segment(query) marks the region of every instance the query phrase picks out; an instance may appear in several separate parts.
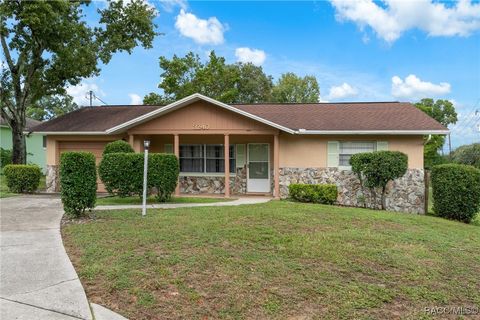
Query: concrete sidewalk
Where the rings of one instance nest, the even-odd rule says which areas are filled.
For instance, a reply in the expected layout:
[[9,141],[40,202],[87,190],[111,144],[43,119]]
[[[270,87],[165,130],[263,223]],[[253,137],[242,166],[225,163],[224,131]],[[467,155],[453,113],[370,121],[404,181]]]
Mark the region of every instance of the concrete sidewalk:
[[[147,204],[147,209],[163,209],[186,208],[193,207],[216,206],[235,206],[249,204],[256,204],[269,202],[273,198],[265,197],[252,197],[242,197],[238,199],[230,201],[217,202],[205,203],[181,203],[159,204]],[[127,209],[141,209],[143,205],[104,205],[102,206],[96,206],[94,210],[104,210]]]
[[37,196],[33,195],[8,198],[0,200],[1,219],[0,252],[0,319],[93,319],[85,293],[76,273],[64,249],[60,232],[60,223],[63,212],[59,197]]

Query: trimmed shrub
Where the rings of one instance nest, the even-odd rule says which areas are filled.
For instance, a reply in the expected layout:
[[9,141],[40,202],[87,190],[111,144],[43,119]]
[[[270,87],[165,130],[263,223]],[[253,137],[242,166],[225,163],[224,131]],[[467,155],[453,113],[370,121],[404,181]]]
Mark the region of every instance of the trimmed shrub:
[[449,219],[461,221],[468,223],[472,221],[480,209],[480,170],[471,166],[456,164],[446,164],[433,167],[431,175],[431,181],[433,192],[433,209],[436,215]]
[[337,199],[337,189],[336,185],[332,184],[290,184],[289,187],[289,193],[290,197],[297,201],[302,202],[308,202],[326,204],[334,204]]
[[74,217],[78,217],[84,214],[85,210],[93,208],[96,202],[96,196],[97,182],[95,157],[92,153],[86,152],[66,152],[61,154],[60,163],[60,179],[61,197],[65,212],[70,216]]
[[114,141],[107,144],[104,149],[103,154],[104,155],[112,153],[134,153],[134,151],[130,144],[125,141],[121,140],[116,140],[118,141]]
[[3,172],[7,181],[7,185],[10,191],[16,193],[31,193],[37,190],[40,180],[42,173],[40,168],[36,165],[25,165],[9,164],[4,167]]
[[[144,153],[111,153],[104,156],[99,167],[99,175],[107,191],[111,194],[123,197],[131,195],[137,195],[141,196],[143,192],[143,179],[144,157]],[[149,154],[147,183],[149,190],[155,189],[156,196],[159,202],[164,202],[169,200],[177,184],[179,172],[179,165],[177,157],[171,154],[153,153]]]
[[3,148],[0,148],[0,168],[4,168],[7,164],[8,165],[12,163],[12,150],[8,150]]
[[359,178],[362,185],[368,188],[375,194],[375,188],[381,188],[381,199],[382,209],[385,209],[385,197],[386,187],[389,181],[402,177],[406,173],[408,166],[408,158],[406,154],[396,151],[378,151],[376,152],[355,154],[351,156],[350,163],[352,167],[352,171],[356,173]]

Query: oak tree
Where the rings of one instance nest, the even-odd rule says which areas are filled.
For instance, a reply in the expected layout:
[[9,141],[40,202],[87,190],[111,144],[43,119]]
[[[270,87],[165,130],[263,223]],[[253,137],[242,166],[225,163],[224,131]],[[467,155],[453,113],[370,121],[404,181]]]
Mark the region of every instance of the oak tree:
[[46,97],[65,94],[65,88],[69,85],[75,85],[85,78],[98,75],[100,71],[100,64],[107,64],[115,52],[130,52],[139,45],[148,48],[152,47],[152,42],[156,34],[153,19],[156,14],[155,9],[143,1],[135,0],[125,3],[121,0],[109,2],[104,9],[98,9],[98,20],[93,22],[91,17],[87,20],[85,10],[90,1],[68,1],[64,0],[48,1],[0,1],[0,39],[4,61],[0,73],[0,92],[1,114],[12,130],[13,150],[13,163],[26,163],[25,137],[24,132],[27,109]]

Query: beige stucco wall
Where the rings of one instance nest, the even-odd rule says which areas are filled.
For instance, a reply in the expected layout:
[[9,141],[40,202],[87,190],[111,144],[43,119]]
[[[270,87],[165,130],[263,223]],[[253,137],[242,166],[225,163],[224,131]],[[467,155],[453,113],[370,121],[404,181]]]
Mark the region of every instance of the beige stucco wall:
[[327,145],[328,141],[387,141],[391,151],[400,151],[408,155],[408,165],[410,169],[423,169],[423,136],[394,136],[390,135],[380,136],[362,136],[354,135],[350,136],[346,135],[329,136],[323,135],[292,135],[282,133],[280,136],[280,145],[279,149],[280,155],[280,167],[295,167],[299,168],[322,167],[327,167]]

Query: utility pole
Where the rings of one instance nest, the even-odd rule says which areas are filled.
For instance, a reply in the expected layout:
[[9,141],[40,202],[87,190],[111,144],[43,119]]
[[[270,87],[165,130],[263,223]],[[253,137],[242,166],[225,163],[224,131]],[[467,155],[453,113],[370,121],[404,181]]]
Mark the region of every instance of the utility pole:
[[451,160],[452,156],[451,141],[451,135],[449,132],[448,136],[449,148],[449,157]]
[[92,89],[91,91],[90,89],[89,94],[90,107],[92,107],[93,93]]

